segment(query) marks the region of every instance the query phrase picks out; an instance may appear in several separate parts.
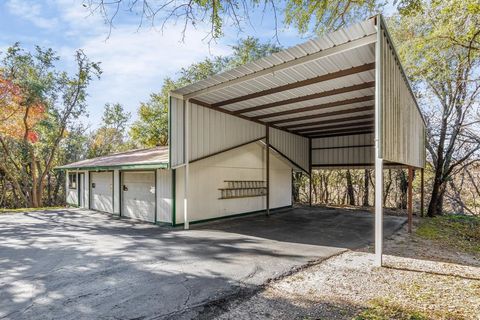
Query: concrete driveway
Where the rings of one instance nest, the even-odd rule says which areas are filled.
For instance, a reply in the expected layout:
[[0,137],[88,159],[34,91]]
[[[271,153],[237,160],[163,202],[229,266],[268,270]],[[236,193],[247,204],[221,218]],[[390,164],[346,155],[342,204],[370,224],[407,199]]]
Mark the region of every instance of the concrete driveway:
[[[373,240],[373,216],[368,213],[302,208],[284,210],[269,217],[261,215],[195,226],[189,231],[166,228],[119,219],[108,215],[77,209],[8,214],[0,214],[0,318],[17,319],[53,319],[104,318],[109,319],[194,318],[200,315],[204,304],[234,295],[242,290],[256,287],[271,278],[279,276],[310,261],[327,258],[348,248],[360,247]],[[405,218],[385,217],[385,236],[391,234],[405,222]]]

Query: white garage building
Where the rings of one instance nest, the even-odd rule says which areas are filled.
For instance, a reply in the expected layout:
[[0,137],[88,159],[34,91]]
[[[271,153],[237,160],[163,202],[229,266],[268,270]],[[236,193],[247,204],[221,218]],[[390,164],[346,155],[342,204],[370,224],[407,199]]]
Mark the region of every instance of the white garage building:
[[377,264],[381,264],[383,210],[382,206],[383,168],[388,166],[422,170],[425,165],[425,124],[382,17],[377,16],[366,21],[307,42],[171,92],[169,114],[169,150],[162,148],[137,151],[84,161],[62,167],[69,170],[68,202],[76,205],[154,222],[163,222],[188,228],[188,223],[259,211],[265,211],[291,205],[292,170],[300,170],[310,174],[314,168],[375,168],[375,207]]

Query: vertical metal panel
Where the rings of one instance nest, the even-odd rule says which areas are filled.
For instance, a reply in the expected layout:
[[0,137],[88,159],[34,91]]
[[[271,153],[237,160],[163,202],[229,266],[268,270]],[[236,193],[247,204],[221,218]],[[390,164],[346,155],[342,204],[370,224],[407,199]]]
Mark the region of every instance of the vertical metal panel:
[[84,187],[85,191],[85,202],[84,207],[88,209],[89,207],[90,209],[90,176],[89,171],[84,171],[85,175],[85,182]]
[[192,161],[242,144],[256,139],[260,139],[264,136],[265,132],[264,126],[259,124],[194,104],[191,104],[191,114],[189,118],[190,128],[190,151],[189,160]]
[[72,173],[78,174],[76,173],[78,172],[66,171],[66,176],[65,183],[66,181],[65,189],[66,199],[66,203],[75,206],[79,205],[78,204],[78,184],[79,186],[78,180],[78,176],[77,174],[76,188],[74,189],[69,188],[69,174]]
[[170,159],[170,165],[173,167],[180,165],[184,163],[184,105],[183,100],[175,97],[170,97],[169,116],[169,137]]
[[114,170],[113,173],[113,195],[114,193],[113,202],[113,213],[120,214],[120,174],[119,170]]
[[310,163],[309,154],[309,140],[308,138],[289,133],[284,131],[273,128],[270,128],[270,143],[273,147],[279,151],[300,167],[307,172],[309,172]]
[[92,209],[104,212],[113,213],[113,174],[110,170],[109,172],[91,172],[91,183],[95,183],[95,188],[92,188],[91,193]]
[[381,92],[382,121],[384,125],[382,127],[382,152],[384,160],[421,168],[425,167],[425,138],[424,140],[425,126],[422,117],[416,104],[415,99],[410,90],[409,85],[403,74],[399,61],[395,54],[393,47],[386,35],[382,32],[383,38],[381,42],[382,52],[381,70],[382,75]]
[[162,169],[157,169],[156,193],[157,197],[157,221],[170,223],[172,216],[172,203],[173,205],[172,196],[172,170]]
[[[261,210],[265,210],[265,197],[253,197],[226,199],[219,199],[221,195],[219,188],[226,188],[225,180],[248,181],[246,180],[265,181],[266,177],[265,166],[265,146],[260,143],[251,143],[244,146],[227,151],[190,164],[188,215],[190,221],[196,221],[222,217]],[[291,205],[291,173],[292,167],[290,163],[274,152],[271,152],[271,164],[270,168],[271,182],[271,193],[270,205],[271,209],[287,206]],[[183,223],[184,219],[183,214],[184,180],[185,167],[181,167],[176,170],[176,223]]]
[[373,164],[374,154],[374,149],[373,145],[374,141],[374,134],[360,134],[358,135],[353,135],[312,139],[312,162],[313,166],[326,165],[338,166],[339,165],[350,165]]
[[122,216],[149,222],[155,222],[155,202],[156,200],[155,195],[156,191],[155,184],[155,171],[146,171],[142,172],[136,171],[122,171],[122,183],[126,188],[122,190]]

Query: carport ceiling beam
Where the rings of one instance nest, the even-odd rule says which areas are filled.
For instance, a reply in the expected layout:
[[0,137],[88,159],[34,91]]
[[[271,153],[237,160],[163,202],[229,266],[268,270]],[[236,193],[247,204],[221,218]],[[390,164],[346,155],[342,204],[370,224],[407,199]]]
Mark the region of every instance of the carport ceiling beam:
[[369,101],[374,100],[374,95],[366,96],[338,101],[317,105],[307,107],[299,108],[283,111],[266,114],[260,115],[251,118],[257,120],[268,118],[281,116],[286,115],[319,110],[340,106]]
[[206,94],[240,83],[265,75],[274,73],[282,70],[306,63],[313,60],[324,58],[371,44],[376,42],[376,34],[373,34],[351,41],[311,54],[295,59],[255,72],[227,81],[219,83],[215,85],[184,95],[184,99],[189,99]]
[[368,126],[353,128],[345,129],[326,131],[307,135],[308,137],[315,138],[319,138],[321,137],[333,135],[345,133],[359,132],[368,131],[373,131],[374,127],[375,126]]
[[296,97],[284,100],[278,101],[257,106],[238,110],[234,111],[235,114],[243,114],[255,111],[262,110],[279,106],[300,102],[310,100],[321,98],[334,95],[356,91],[369,88],[373,88],[375,85],[374,81],[368,82],[351,86],[336,89],[308,95]]
[[344,110],[328,112],[317,114],[305,116],[289,118],[273,121],[269,122],[270,124],[275,125],[282,123],[286,123],[299,121],[306,120],[311,120],[315,118],[321,118],[347,114],[360,112],[373,111],[375,107],[371,106],[366,106],[364,107],[358,107]]
[[360,120],[370,119],[374,120],[374,113],[370,114],[358,116],[339,118],[332,119],[319,121],[303,123],[284,126],[281,127],[293,131],[298,130],[298,128],[306,127],[310,127],[319,125],[323,125],[335,123],[340,123],[353,121]]
[[320,138],[339,137],[343,136],[347,136],[365,134],[370,134],[374,132],[373,129],[371,130],[364,130],[356,131],[341,133],[335,133],[326,135],[318,136],[310,136],[307,138],[313,138],[311,139]]
[[374,123],[373,119],[370,121],[356,122],[347,124],[326,126],[314,127],[306,129],[298,130],[293,130],[291,131],[303,134],[309,134],[313,132],[318,132],[322,130],[326,130],[344,128],[359,127],[367,125],[374,125]]
[[[252,99],[272,94],[294,89],[314,84],[347,76],[375,69],[375,63],[369,63],[362,65],[358,66],[347,69],[345,69],[335,72],[322,75],[312,78],[300,81],[295,82],[280,86],[241,96],[219,102],[218,102],[211,105],[215,107],[219,107]],[[239,110],[242,112],[248,112],[250,111]]]

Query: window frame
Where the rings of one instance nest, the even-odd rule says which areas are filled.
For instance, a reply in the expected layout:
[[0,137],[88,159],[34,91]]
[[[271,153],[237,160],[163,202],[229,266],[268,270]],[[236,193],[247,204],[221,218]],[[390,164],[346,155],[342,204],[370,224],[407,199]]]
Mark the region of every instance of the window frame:
[[[73,189],[76,190],[77,188],[77,173],[69,173],[68,176],[68,185],[69,189]],[[74,179],[71,178],[73,177]]]

